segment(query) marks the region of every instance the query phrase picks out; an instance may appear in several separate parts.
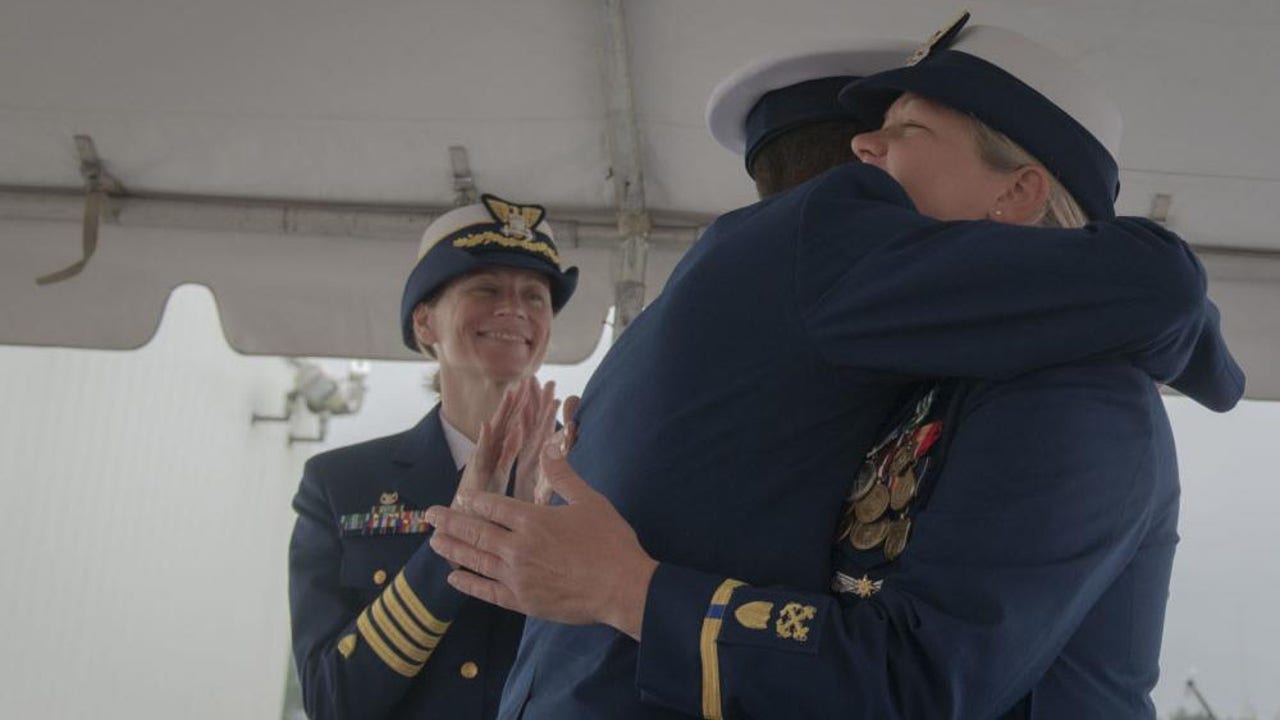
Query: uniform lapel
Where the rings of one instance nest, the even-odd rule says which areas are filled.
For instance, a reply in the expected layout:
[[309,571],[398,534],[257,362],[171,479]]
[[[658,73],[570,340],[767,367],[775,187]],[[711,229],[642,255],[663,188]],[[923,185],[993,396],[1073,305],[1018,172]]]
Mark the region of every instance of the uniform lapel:
[[438,403],[416,426],[405,433],[393,458],[393,463],[402,473],[401,487],[416,507],[426,507],[433,504],[450,504],[461,474],[456,467],[444,433],[439,416],[440,407]]

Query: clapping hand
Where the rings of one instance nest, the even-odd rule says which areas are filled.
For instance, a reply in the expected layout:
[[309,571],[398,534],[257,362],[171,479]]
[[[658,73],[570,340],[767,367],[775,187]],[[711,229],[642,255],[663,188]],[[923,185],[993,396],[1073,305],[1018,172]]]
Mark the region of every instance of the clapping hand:
[[[459,481],[458,494],[468,491],[481,492],[504,493],[514,463],[521,447],[524,432],[521,422],[526,387],[523,382],[509,389],[504,394],[492,418],[481,423],[475,447]],[[456,495],[452,506],[457,507]]]
[[542,460],[546,484],[564,499],[565,505],[541,506],[491,493],[460,492],[455,508],[431,507],[427,519],[437,529],[430,540],[431,548],[459,568],[448,576],[448,582],[462,592],[503,607],[538,617],[565,623],[603,622],[639,640],[648,586],[657,564],[640,546],[635,532],[604,496],[590,487],[566,462],[560,442],[549,442]]
[[507,390],[491,418],[481,423],[476,445],[463,473],[458,490],[504,494],[515,467],[514,497],[523,500],[534,500],[538,477],[538,453],[555,432],[555,415],[561,403],[554,397],[555,384],[551,380],[543,387],[531,376],[521,381]]
[[[561,454],[566,456],[576,442],[577,432],[577,424],[575,418],[580,399],[577,395],[571,395],[563,402],[563,429],[551,436],[550,442],[559,448]],[[553,489],[544,471],[545,467],[540,462],[539,467],[538,478],[533,495],[533,501],[537,504],[544,505],[549,504],[554,494]]]
[[542,449],[555,433],[556,414],[562,404],[555,397],[555,384],[552,380],[540,387],[536,378],[530,377],[521,383],[519,391],[524,401],[521,405],[520,416],[522,431],[519,441],[519,450],[515,462],[515,485],[513,494],[517,499],[545,503],[550,500],[550,494],[543,490],[543,495],[539,497],[540,477],[540,454]]

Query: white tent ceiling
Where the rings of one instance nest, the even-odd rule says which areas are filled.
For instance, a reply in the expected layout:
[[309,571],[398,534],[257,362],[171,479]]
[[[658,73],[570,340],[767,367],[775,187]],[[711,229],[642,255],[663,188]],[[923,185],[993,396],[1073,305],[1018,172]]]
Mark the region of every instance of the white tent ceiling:
[[[570,362],[588,355],[613,296],[614,196],[607,110],[613,90],[605,78],[603,9],[597,0],[327,1],[4,0],[0,14],[0,343],[128,348],[148,341],[172,286],[201,282],[214,289],[230,343],[240,352],[401,357],[395,324],[399,289],[419,231],[432,211],[451,205],[455,194],[448,147],[464,146],[479,190],[549,205],[568,256],[586,270],[582,293],[558,322],[553,358]],[[1211,293],[1223,306],[1227,333],[1250,375],[1250,396],[1280,399],[1280,145],[1273,140],[1280,113],[1280,1],[1274,0],[986,0],[969,3],[977,22],[1002,24],[1023,31],[1076,60],[1105,84],[1125,113],[1121,211],[1147,215],[1157,194],[1170,195],[1168,223],[1198,248],[1211,274]],[[704,100],[714,83],[740,64],[766,53],[875,37],[922,38],[956,13],[956,5],[938,0],[861,1],[627,0],[624,11],[645,200],[656,225],[645,278],[650,298],[705,219],[753,199],[738,160],[711,142],[701,123]],[[33,279],[79,259],[80,201],[73,191],[83,187],[73,135],[91,135],[107,169],[131,195],[110,203],[97,253],[82,276],[37,289]]]

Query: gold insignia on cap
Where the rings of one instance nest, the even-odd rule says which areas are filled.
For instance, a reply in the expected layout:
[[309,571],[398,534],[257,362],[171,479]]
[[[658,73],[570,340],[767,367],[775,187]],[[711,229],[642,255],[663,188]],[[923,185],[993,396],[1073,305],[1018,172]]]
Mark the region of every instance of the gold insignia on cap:
[[500,227],[499,232],[488,229],[480,230],[455,238],[451,244],[458,248],[468,248],[486,245],[494,245],[521,250],[543,256],[559,268],[560,258],[554,245],[547,236],[537,234],[537,226],[545,219],[546,209],[537,205],[519,205],[486,193],[481,199],[489,213]]
[[793,639],[800,642],[807,642],[809,627],[805,623],[816,616],[816,606],[804,605],[794,602],[785,604],[780,612],[775,627],[776,632],[779,637],[786,639]]
[[937,48],[945,48],[955,37],[970,19],[971,13],[967,10],[963,10],[951,23],[936,32],[923,44],[915,50],[905,63],[906,67],[913,66],[924,60]]
[[536,205],[518,205],[501,199],[495,196],[486,194],[481,199],[490,213],[502,226],[502,232],[508,236],[531,240],[535,239],[535,229],[545,216],[546,211],[543,207]]
[[756,630],[762,630],[767,627],[773,607],[773,603],[765,601],[753,601],[739,606],[735,611],[734,615],[738,622],[745,627]]
[[512,237],[492,231],[483,231],[463,236],[453,240],[452,245],[459,248],[466,248],[489,244],[494,244],[506,247],[519,249],[546,257],[559,269],[560,263],[560,258],[557,252],[549,243],[539,240],[529,240]]
[[337,645],[338,650],[344,658],[349,658],[355,650],[357,642],[357,638],[355,634],[348,634],[340,639]]

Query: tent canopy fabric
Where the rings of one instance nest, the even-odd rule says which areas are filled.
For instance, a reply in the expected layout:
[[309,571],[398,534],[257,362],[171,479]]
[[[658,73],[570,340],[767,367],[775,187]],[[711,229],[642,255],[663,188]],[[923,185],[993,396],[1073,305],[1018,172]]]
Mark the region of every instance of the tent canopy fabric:
[[[148,341],[171,288],[194,281],[214,290],[229,343],[245,353],[408,358],[396,342],[395,302],[421,228],[457,196],[449,147],[465,147],[477,189],[547,206],[570,261],[584,268],[580,293],[557,321],[551,360],[570,363],[588,356],[613,298],[618,237],[609,102],[618,89],[605,68],[605,3],[577,0],[326,3],[292,0],[173,4],[154,0],[14,0],[0,8],[0,297],[0,343],[125,349]],[[1070,57],[1105,85],[1123,112],[1120,212],[1160,217],[1197,247],[1211,274],[1210,294],[1223,306],[1225,331],[1250,376],[1250,397],[1280,399],[1280,150],[1273,131],[1280,118],[1280,4],[1267,0],[1171,3],[1164,0],[1067,3],[971,2],[976,22],[1009,26]],[[760,55],[869,39],[926,37],[957,9],[940,0],[887,3],[805,0],[783,4],[746,0],[647,0],[622,4],[645,202],[653,223],[644,278],[650,300],[700,227],[717,214],[754,199],[739,159],[718,147],[702,125],[705,99],[719,79]],[[78,260],[83,181],[74,136],[90,135],[106,168],[129,193],[107,202],[97,252],[81,276],[37,288],[34,279]]]

